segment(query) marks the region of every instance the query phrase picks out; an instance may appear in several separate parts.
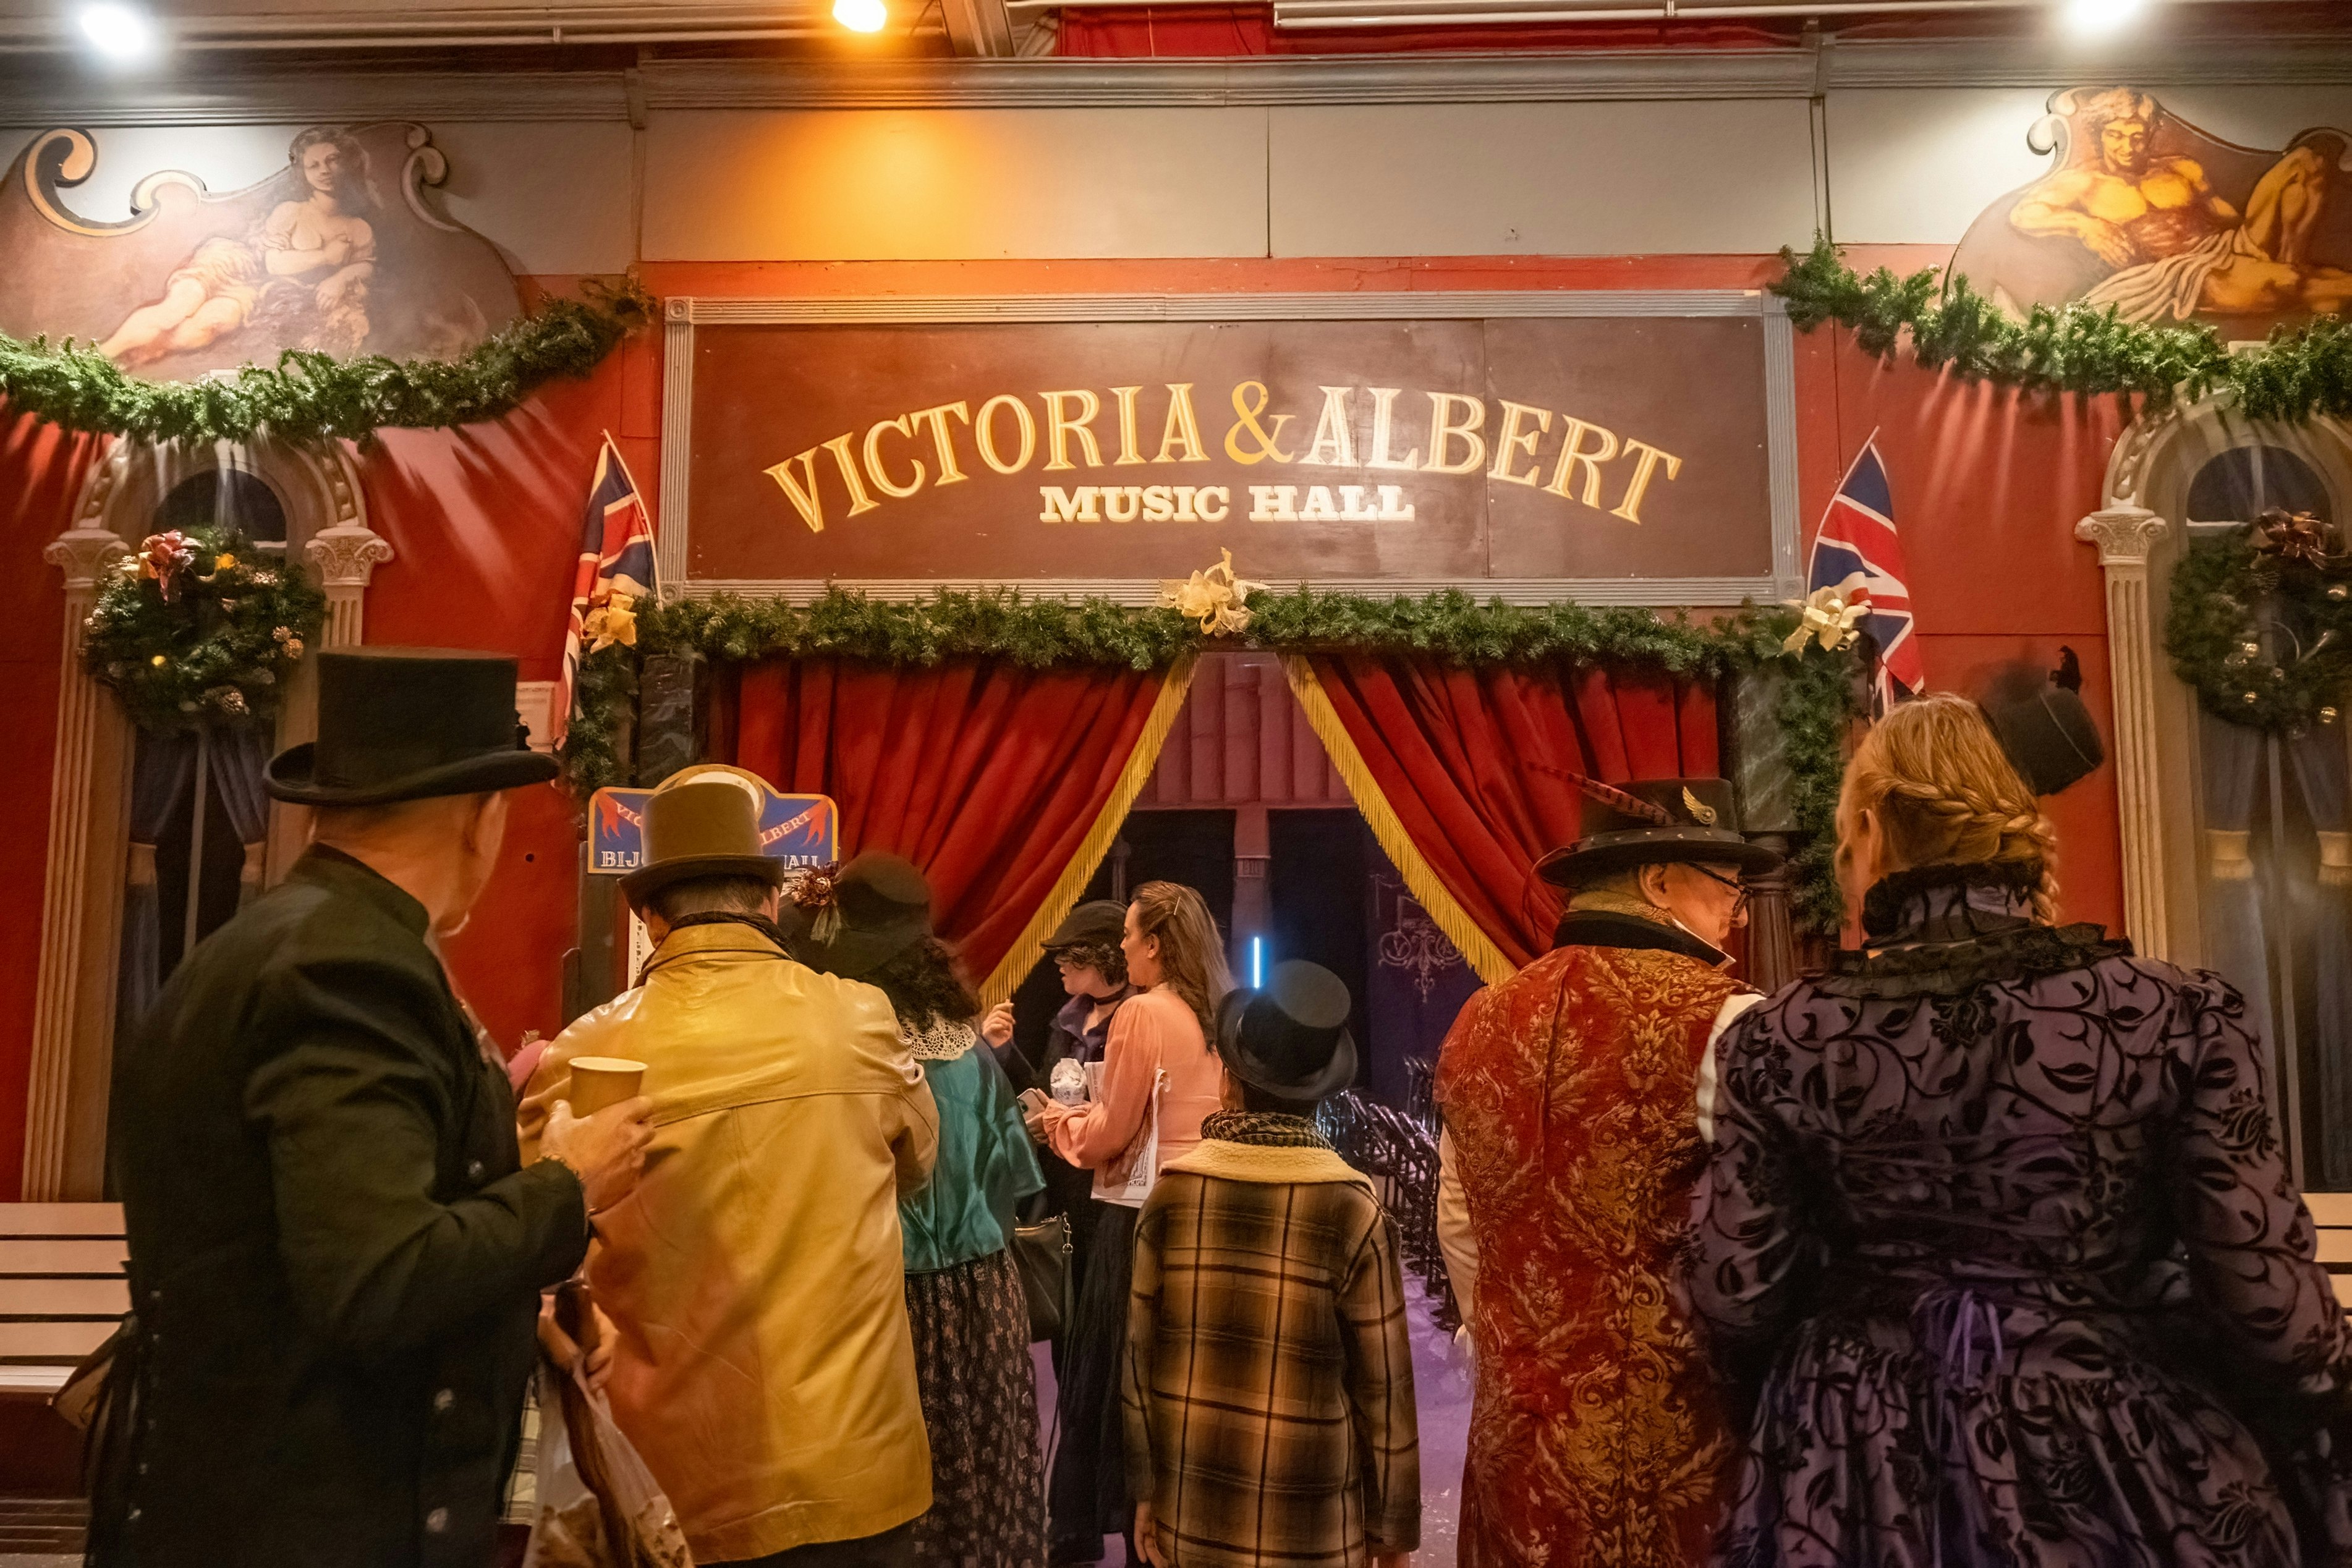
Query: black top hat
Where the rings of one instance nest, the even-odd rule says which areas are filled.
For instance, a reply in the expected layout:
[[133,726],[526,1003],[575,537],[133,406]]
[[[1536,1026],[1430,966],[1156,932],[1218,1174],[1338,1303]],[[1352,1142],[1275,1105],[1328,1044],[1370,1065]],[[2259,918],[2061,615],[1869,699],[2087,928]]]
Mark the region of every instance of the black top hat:
[[1042,946],[1047,953],[1082,945],[1117,946],[1123,941],[1126,928],[1126,906],[1114,900],[1097,900],[1076,905]]
[[1539,876],[1557,884],[1571,886],[1591,877],[1646,863],[1690,862],[1737,865],[1742,873],[1767,873],[1782,863],[1780,854],[1748,841],[1739,831],[1733,787],[1724,779],[1674,779],[1633,781],[1614,787],[1584,779],[1580,837],[1575,842],[1545,857],[1537,866]]
[[1353,1082],[1358,1053],[1347,1027],[1352,1003],[1346,985],[1333,972],[1307,961],[1291,960],[1277,964],[1266,988],[1229,992],[1219,1006],[1218,1052],[1228,1072],[1246,1084],[1277,1099],[1303,1103],[1320,1100]]
[[649,894],[678,882],[699,877],[730,876],[755,877],[778,884],[787,873],[782,862],[761,853],[759,796],[754,786],[730,777],[706,775],[667,782],[648,799],[644,814],[644,862],[622,879],[621,889],[633,904],[642,905]]
[[324,651],[317,656],[319,738],[289,747],[271,759],[264,773],[268,791],[278,800],[311,806],[362,806],[500,790],[548,781],[560,771],[556,758],[531,751],[516,707],[517,662],[511,657],[467,651],[397,647],[363,647]]
[[920,870],[901,856],[866,851],[829,877],[818,873],[806,877],[786,900],[779,920],[796,956],[812,967],[847,978],[861,978],[877,969],[929,934],[930,890]]
[[2082,677],[2078,657],[2071,647],[2061,647],[2061,664],[2043,679],[2037,676],[2021,691],[2012,688],[1987,702],[1988,716],[2008,758],[2037,797],[2058,793],[2089,774],[2105,761],[2104,746],[2080,693]]

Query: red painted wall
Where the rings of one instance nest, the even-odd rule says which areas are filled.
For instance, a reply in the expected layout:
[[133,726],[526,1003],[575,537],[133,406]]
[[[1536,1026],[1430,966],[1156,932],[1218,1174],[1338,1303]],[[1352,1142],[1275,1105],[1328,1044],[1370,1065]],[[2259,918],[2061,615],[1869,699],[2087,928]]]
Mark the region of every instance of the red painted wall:
[[[2108,730],[2103,591],[2093,550],[2072,538],[2074,520],[2096,507],[2107,445],[2122,419],[2110,403],[2028,399],[1874,361],[1828,329],[1799,339],[1801,506],[1809,530],[1860,443],[1875,428],[1890,470],[1931,681],[1961,689],[2002,658],[2053,662],[2062,641],[2082,654],[2093,715]],[[526,680],[554,676],[583,497],[601,431],[611,430],[646,491],[658,496],[660,345],[649,332],[584,381],[549,387],[506,422],[457,432],[392,432],[359,457],[372,522],[398,552],[375,576],[367,608],[368,641],[472,646],[514,653]],[[887,294],[1759,287],[1779,270],[1769,256],[647,265],[645,281],[658,294],[810,297]],[[92,444],[67,442],[22,422],[0,428],[0,557],[28,601],[0,626],[0,674],[16,748],[0,782],[0,810],[16,830],[0,841],[0,862],[26,916],[0,925],[0,1200],[17,1191],[48,782],[61,601],[57,572],[39,561],[40,548],[61,528]],[[552,789],[530,793],[513,816],[508,859],[450,956],[456,980],[501,1040],[560,1024],[560,963],[574,938],[575,835],[570,805]],[[2064,900],[2070,917],[2120,923],[2121,894],[2111,766],[2051,803],[2064,844]],[[1907,250],[1883,256],[1900,268],[1936,258]]]

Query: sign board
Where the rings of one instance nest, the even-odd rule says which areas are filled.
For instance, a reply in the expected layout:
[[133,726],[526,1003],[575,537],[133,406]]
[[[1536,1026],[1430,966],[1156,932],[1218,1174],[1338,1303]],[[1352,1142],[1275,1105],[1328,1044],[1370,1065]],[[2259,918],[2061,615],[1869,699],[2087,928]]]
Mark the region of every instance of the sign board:
[[[784,795],[763,791],[761,828],[763,853],[794,866],[826,864],[835,860],[838,815],[834,800],[824,795]],[[653,790],[610,788],[594,791],[590,803],[589,871],[593,874],[621,876],[635,870],[644,862],[643,810]]]
[[834,581],[886,596],[988,583],[1142,602],[1230,549],[1241,576],[1276,584],[1412,593],[1452,585],[1513,601],[1724,604],[1794,593],[1797,584],[1793,390],[1788,320],[1778,300],[1756,292],[1699,291],[838,301],[670,300],[662,538],[664,578],[688,591],[813,594]]

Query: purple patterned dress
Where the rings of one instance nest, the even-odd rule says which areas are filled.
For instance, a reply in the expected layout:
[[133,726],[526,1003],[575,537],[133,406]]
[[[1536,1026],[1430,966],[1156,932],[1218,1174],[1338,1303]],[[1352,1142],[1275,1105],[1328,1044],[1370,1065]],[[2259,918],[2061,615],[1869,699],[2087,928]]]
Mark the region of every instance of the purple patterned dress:
[[1736,1568],[2276,1568],[2343,1563],[2352,1451],[2352,1337],[2314,1252],[2314,1229],[2284,1162],[2263,1088],[2263,1052],[2237,994],[2218,977],[2139,958],[2095,927],[2032,925],[2021,893],[1991,866],[1908,873],[1874,888],[1864,917],[1874,947],[1750,1010],[1718,1045],[1712,1172],[1699,1191],[1689,1286],[1717,1361],[1750,1411],[1748,1455],[1717,1560]]

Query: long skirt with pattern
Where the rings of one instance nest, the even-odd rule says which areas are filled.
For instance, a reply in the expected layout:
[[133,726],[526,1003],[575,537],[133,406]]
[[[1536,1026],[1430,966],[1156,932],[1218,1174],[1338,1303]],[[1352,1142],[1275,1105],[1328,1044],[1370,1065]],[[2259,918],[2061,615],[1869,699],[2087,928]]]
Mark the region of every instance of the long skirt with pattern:
[[1040,1568],[1045,1557],[1044,1486],[1027,1301],[1017,1267],[1005,1250],[970,1262],[907,1278],[906,1299],[915,1351],[921,1405],[931,1452],[934,1502],[915,1526],[916,1561],[928,1568]]

